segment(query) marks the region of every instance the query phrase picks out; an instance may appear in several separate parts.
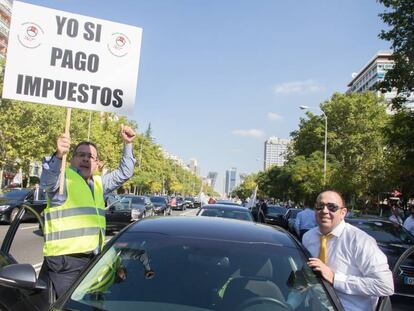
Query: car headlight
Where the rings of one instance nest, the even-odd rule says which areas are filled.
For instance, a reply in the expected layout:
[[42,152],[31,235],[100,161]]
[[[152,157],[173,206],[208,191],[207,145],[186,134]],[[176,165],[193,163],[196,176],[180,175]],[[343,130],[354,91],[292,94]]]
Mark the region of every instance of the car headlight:
[[8,209],[10,206],[11,205],[0,205],[0,211],[4,211]]
[[135,220],[139,219],[143,211],[142,211],[139,209],[133,208],[131,211],[131,219]]

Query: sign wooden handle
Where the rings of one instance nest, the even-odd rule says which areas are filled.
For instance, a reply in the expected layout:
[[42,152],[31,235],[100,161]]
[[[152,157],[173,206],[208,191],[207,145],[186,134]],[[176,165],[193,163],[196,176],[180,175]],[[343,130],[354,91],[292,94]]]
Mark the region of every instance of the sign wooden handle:
[[[68,154],[64,154],[62,158],[62,160],[60,172],[59,191],[59,194],[62,195],[64,190],[64,186],[65,170],[67,155]],[[69,129],[70,129],[71,111],[72,108],[67,108],[66,122],[65,127],[65,134],[69,135],[70,134]]]

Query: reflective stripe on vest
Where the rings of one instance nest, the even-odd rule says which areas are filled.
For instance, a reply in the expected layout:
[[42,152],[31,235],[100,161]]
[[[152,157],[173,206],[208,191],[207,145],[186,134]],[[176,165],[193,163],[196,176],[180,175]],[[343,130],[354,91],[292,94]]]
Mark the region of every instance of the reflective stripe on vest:
[[90,252],[98,247],[102,248],[103,246],[106,225],[102,181],[100,176],[93,176],[94,186],[94,194],[92,195],[91,189],[83,178],[72,169],[68,168],[65,171],[65,184],[67,195],[66,201],[60,206],[51,207],[49,201],[47,207],[44,211],[45,224],[44,229],[44,233],[45,241],[43,251],[45,256],[54,256],[77,253],[83,253]]

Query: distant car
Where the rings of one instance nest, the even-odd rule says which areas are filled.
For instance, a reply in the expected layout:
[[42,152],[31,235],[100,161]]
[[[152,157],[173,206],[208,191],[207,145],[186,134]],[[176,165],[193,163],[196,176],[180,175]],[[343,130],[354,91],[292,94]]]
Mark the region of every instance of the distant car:
[[[47,204],[46,199],[46,195],[44,191],[40,189],[37,193],[37,198],[34,189],[15,189],[11,188],[10,190],[5,190],[4,192],[0,197],[0,222],[4,222],[10,224],[15,218],[21,208],[22,204],[26,204],[40,214],[46,208]],[[25,220],[35,220],[35,217],[30,213],[25,213]]]
[[170,207],[166,198],[161,196],[151,196],[150,199],[154,206],[154,211],[156,215],[163,215],[163,216],[167,215],[171,215],[171,207]]
[[[387,220],[377,217],[371,217],[367,218],[347,218],[345,221],[366,232],[376,240],[378,245],[387,257],[390,268],[393,269],[396,262],[403,252],[409,248],[414,246],[414,237],[402,226]],[[395,294],[391,298],[393,303],[401,303],[400,300],[407,301],[406,304],[407,310],[412,308],[414,301],[414,255],[411,255],[399,268],[399,272],[395,276]],[[403,297],[409,298],[408,301]]]
[[183,198],[181,197],[177,197],[173,199],[175,201],[175,205],[171,205],[171,208],[175,210],[182,210],[182,211],[186,210],[186,206],[187,206]]
[[154,208],[154,206],[149,197],[136,195],[126,194],[128,195],[122,195],[122,197],[129,198],[131,198],[132,201],[131,206],[132,209],[131,216],[133,220],[136,220],[155,215]]
[[216,204],[212,204],[208,205],[205,205],[198,210],[197,216],[220,217],[224,218],[228,218],[253,222],[254,219],[250,211],[244,207]]
[[[80,310],[84,311],[101,310],[113,311],[128,310],[151,310],[244,311],[261,310],[284,311],[289,310],[312,311],[344,311],[332,287],[307,266],[308,255],[301,245],[286,232],[275,227],[254,224],[250,222],[208,217],[160,217],[141,220],[130,225],[107,244],[102,253],[91,262],[74,283],[48,310]],[[8,311],[45,310],[44,305],[50,299],[46,284],[37,278],[34,268],[28,264],[19,264],[9,254],[9,247],[2,247],[0,266],[0,306]]]
[[195,208],[194,204],[195,200],[193,197],[185,197],[184,200],[187,208]]
[[114,196],[107,199],[107,204],[105,212],[106,220],[106,231],[109,233],[113,231],[119,231],[132,222],[136,220],[132,218],[132,199],[128,197],[122,197]]
[[267,213],[265,214],[266,222],[267,224],[276,225],[277,225],[286,229],[288,228],[286,219],[284,216],[286,213],[287,209],[284,207],[277,205],[268,205],[267,208]]

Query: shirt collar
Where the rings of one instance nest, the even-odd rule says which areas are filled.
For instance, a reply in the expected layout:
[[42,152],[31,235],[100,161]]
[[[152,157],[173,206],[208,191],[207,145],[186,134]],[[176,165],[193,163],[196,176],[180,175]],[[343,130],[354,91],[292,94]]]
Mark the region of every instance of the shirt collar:
[[[345,221],[343,220],[328,234],[331,234],[336,237],[340,237],[345,228]],[[320,231],[319,227],[318,230],[319,235],[323,235]]]

